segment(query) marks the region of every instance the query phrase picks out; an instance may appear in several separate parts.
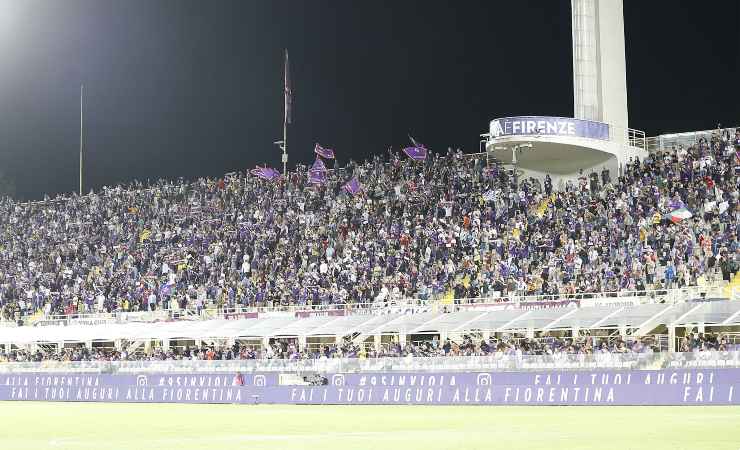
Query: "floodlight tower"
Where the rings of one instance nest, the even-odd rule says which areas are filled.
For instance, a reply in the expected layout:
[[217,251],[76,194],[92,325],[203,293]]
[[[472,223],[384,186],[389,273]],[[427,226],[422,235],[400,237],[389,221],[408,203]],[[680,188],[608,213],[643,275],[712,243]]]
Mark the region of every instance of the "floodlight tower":
[[625,142],[628,137],[628,121],[623,0],[571,0],[572,8],[573,69],[574,89],[574,117],[578,119],[589,120],[607,123],[613,128],[611,140]]

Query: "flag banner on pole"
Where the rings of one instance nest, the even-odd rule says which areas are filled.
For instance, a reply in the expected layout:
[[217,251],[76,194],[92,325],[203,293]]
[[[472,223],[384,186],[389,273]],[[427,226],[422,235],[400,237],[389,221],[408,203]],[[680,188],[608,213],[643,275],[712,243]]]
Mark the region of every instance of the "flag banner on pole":
[[674,223],[677,223],[690,218],[694,216],[692,214],[687,208],[683,207],[673,211],[668,215],[670,220]]
[[404,153],[410,158],[414,160],[421,161],[425,160],[427,156],[427,149],[423,147],[420,147],[408,147],[403,149]]
[[160,291],[160,295],[163,296],[170,296],[173,294],[175,286],[174,284],[169,284],[169,283],[161,286]]
[[414,147],[418,147],[425,148],[425,145],[418,143],[409,133],[408,136],[413,146]]
[[268,181],[272,181],[278,178],[280,174],[277,170],[267,167],[262,168],[258,166],[258,167],[250,171],[251,174],[260,178]]
[[327,170],[326,166],[321,158],[317,157],[315,161],[310,170],[315,171],[321,171],[326,172]]
[[353,196],[357,195],[361,190],[362,189],[360,184],[356,177],[353,177],[349,182],[344,185],[344,189],[350,194]]
[[309,183],[312,184],[322,184],[326,183],[327,179],[327,176],[326,171],[314,170],[309,170]]
[[287,48],[285,52],[284,71],[284,111],[285,113],[284,120],[286,124],[292,124],[292,92],[290,76],[289,63],[288,53]]
[[324,158],[329,159],[334,159],[335,157],[334,151],[331,149],[321,147],[320,144],[316,143],[315,148],[315,153]]

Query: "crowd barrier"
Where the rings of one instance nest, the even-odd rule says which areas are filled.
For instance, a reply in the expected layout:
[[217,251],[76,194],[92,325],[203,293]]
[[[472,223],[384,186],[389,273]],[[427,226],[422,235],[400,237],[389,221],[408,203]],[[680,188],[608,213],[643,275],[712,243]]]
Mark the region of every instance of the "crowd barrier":
[[[434,296],[429,299],[409,298],[363,303],[300,305],[266,305],[262,306],[206,307],[202,309],[159,309],[152,311],[73,314],[43,316],[29,325],[49,326],[54,325],[95,325],[132,322],[153,322],[179,320],[204,320],[216,318],[234,319],[279,316],[309,317],[315,316],[374,315],[398,313],[417,313],[448,310],[467,310],[544,309],[548,308],[604,306],[625,307],[654,303],[676,303],[708,299],[722,290],[720,285],[709,284],[701,286],[695,286],[672,289],[629,291],[544,295],[493,295],[485,297],[453,299]],[[9,325],[14,323],[4,322]]]
[[[362,404],[593,405],[740,405],[740,352],[704,352],[687,354],[620,354],[601,361],[597,356],[562,361],[547,357],[467,357],[391,358],[372,360],[266,361],[180,361],[44,363],[0,363],[0,400],[162,403],[189,403]],[[708,366],[719,361],[725,361],[722,367]],[[699,368],[691,365],[700,362],[706,365]]]
[[570,354],[560,353],[549,355],[526,355],[496,354],[484,356],[393,357],[371,358],[289,359],[218,360],[152,360],[130,361],[70,361],[12,362],[0,363],[0,374],[61,372],[76,373],[207,373],[237,372],[244,373],[354,373],[377,372],[402,372],[519,371],[531,371],[547,369],[560,370],[628,369],[632,370],[705,367],[740,367],[740,351],[704,351],[687,353],[671,352]]

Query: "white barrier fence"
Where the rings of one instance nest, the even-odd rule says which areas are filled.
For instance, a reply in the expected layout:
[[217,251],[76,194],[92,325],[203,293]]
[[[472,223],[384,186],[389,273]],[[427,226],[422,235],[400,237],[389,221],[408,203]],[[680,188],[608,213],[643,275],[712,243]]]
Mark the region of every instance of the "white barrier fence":
[[502,354],[486,356],[459,356],[376,358],[346,358],[291,360],[280,359],[204,361],[200,360],[132,361],[106,361],[72,362],[57,361],[0,363],[0,373],[58,372],[103,373],[148,373],[152,372],[189,373],[241,372],[324,373],[408,372],[483,371],[584,370],[616,369],[629,370],[645,370],[649,369],[710,367],[721,368],[740,367],[740,351],[721,352],[715,351],[685,353],[622,353],[531,355],[514,355]]
[[466,310],[537,309],[584,306],[633,306],[655,303],[677,303],[723,295],[722,287],[713,285],[673,289],[584,293],[528,296],[524,295],[513,295],[501,296],[497,294],[485,297],[454,299],[437,298],[425,300],[413,298],[361,303],[302,305],[282,305],[244,306],[195,309],[175,309],[148,311],[87,314],[53,315],[39,319],[34,325],[97,325],[111,323],[170,321],[175,320],[203,320],[217,318],[240,318],[274,316],[288,316],[305,317],[325,315],[377,315],[397,313],[407,314],[425,312],[434,312]]

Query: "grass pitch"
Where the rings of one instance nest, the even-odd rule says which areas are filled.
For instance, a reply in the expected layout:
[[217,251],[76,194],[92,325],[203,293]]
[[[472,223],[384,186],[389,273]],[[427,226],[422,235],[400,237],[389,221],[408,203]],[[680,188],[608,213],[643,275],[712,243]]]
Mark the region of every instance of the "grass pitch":
[[347,406],[198,405],[1,402],[0,407],[0,448],[17,450],[26,449],[234,449],[401,449],[405,450],[470,449],[630,449],[713,449],[740,450],[740,407],[591,407]]

